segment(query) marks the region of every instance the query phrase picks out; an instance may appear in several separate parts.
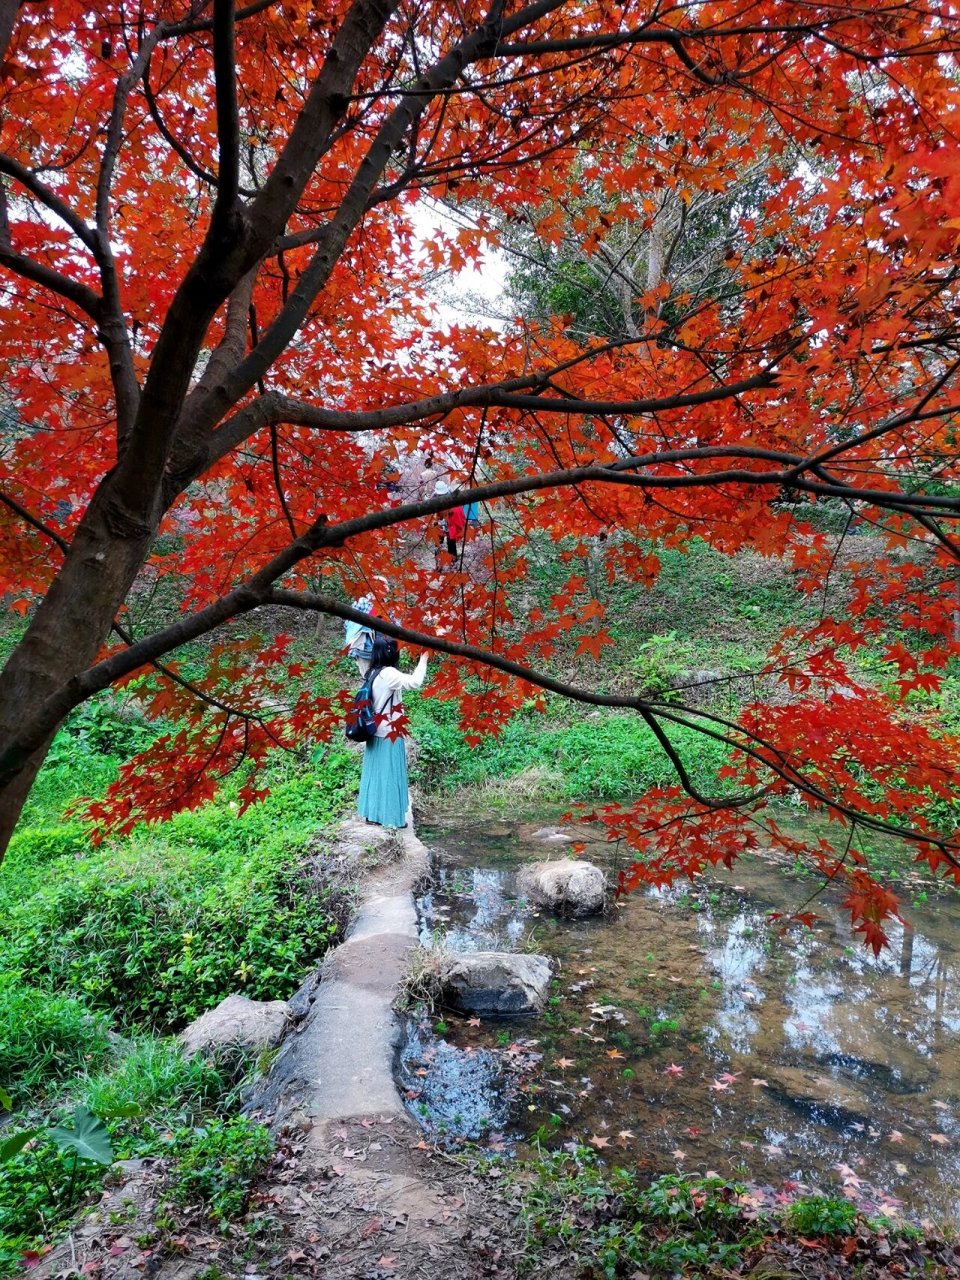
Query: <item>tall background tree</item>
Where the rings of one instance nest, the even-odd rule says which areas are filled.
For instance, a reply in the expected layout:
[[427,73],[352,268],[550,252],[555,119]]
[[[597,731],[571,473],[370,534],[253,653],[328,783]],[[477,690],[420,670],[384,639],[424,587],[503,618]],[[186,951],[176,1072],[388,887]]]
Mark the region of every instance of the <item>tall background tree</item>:
[[[0,0],[0,361],[5,405],[0,479],[2,587],[28,622],[0,677],[0,844],[6,843],[56,727],[81,700],[152,669],[147,706],[181,726],[160,738],[93,815],[103,831],[161,815],[207,796],[220,774],[280,743],[335,732],[342,704],[306,693],[278,712],[287,642],[238,639],[231,623],[265,606],[351,617],[350,598],[374,584],[385,629],[460,657],[438,675],[434,691],[459,698],[466,731],[494,730],[537,688],[638,711],[675,764],[679,784],[605,816],[639,853],[637,876],[664,880],[750,848],[758,806],[789,791],[840,819],[845,837],[805,850],[827,874],[847,877],[852,921],[875,946],[896,900],[870,878],[852,838],[859,826],[901,832],[933,866],[958,876],[952,801],[959,744],[905,701],[956,659],[956,456],[960,167],[956,21],[917,0],[893,4],[726,0],[696,5],[604,0],[366,0],[37,3]],[[701,535],[722,552],[747,547],[784,558],[817,591],[832,572],[835,547],[782,498],[838,499],[898,541],[920,540],[924,565],[892,555],[857,572],[851,609],[776,647],[767,672],[792,694],[724,721],[680,702],[571,686],[550,669],[558,638],[573,630],[587,653],[609,640],[578,572],[515,639],[507,586],[523,575],[529,536],[563,538],[575,563],[601,534],[604,572],[654,584],[657,546]],[[546,314],[498,329],[440,323],[421,282],[429,268],[462,266],[519,224],[556,249],[573,228],[582,265],[613,288],[621,320],[607,329]],[[445,573],[409,548],[443,511],[470,499],[515,503],[516,525],[493,544],[483,573]],[[728,742],[731,762],[709,796],[695,789],[669,735],[681,723]],[[909,639],[890,648],[900,678],[891,691],[864,685],[844,656],[880,631],[892,605]],[[441,456],[455,492],[398,501],[386,481],[415,449]],[[468,227],[416,235],[415,206],[428,195],[480,212]],[[145,634],[131,604],[145,580],[168,593],[169,615]],[[187,681],[175,665],[178,645],[216,632],[206,673]]]

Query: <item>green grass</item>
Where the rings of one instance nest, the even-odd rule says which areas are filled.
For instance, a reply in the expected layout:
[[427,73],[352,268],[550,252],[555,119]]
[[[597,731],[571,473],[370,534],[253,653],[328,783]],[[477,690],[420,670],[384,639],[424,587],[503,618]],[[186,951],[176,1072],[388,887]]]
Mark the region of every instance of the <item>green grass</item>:
[[172,1173],[170,1199],[182,1207],[200,1205],[211,1219],[222,1227],[243,1212],[255,1176],[265,1162],[272,1148],[269,1132],[263,1125],[239,1116],[227,1120],[213,1119],[205,1126],[177,1133],[174,1138],[177,1154]]
[[[220,1219],[242,1210],[251,1178],[269,1145],[265,1130],[242,1120],[222,1120],[221,1112],[233,1109],[250,1062],[238,1054],[184,1058],[173,1041],[141,1037],[116,1050],[111,1068],[72,1083],[70,1098],[53,1107],[30,1108],[13,1128],[48,1126],[64,1120],[77,1102],[105,1120],[116,1159],[162,1155],[171,1161],[171,1199],[186,1189]],[[22,1254],[49,1239],[85,1199],[96,1193],[103,1182],[104,1167],[90,1160],[74,1161],[70,1153],[61,1152],[43,1131],[31,1146],[3,1164],[0,1180],[0,1276],[18,1271]],[[218,1177],[231,1179],[220,1189]]]
[[[533,712],[517,714],[498,738],[489,738],[471,749],[464,741],[451,704],[424,701],[411,708],[411,718],[419,745],[418,777],[431,789],[478,784],[540,770],[553,799],[618,799],[627,794],[677,781],[673,767],[648,727],[636,716],[603,712],[582,712],[572,719],[567,705],[551,703],[552,712],[564,715],[564,721]],[[709,788],[725,758],[725,748],[685,728],[671,729],[670,736],[695,781]]]
[[0,973],[0,1084],[15,1098],[27,1098],[41,1094],[51,1085],[57,1085],[95,1070],[109,1059],[112,1052],[108,1019],[89,1010],[80,1000],[41,990],[22,981],[16,973]]

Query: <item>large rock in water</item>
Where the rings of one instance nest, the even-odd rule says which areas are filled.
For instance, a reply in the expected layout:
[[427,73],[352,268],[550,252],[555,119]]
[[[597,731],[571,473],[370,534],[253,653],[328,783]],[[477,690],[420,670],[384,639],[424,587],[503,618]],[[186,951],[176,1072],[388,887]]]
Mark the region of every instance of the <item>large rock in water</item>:
[[550,978],[550,964],[546,956],[503,952],[454,953],[442,961],[439,977],[441,998],[444,1004],[459,1011],[494,1016],[507,1016],[539,1012],[544,1003]]
[[522,869],[517,878],[517,889],[537,903],[561,914],[577,918],[603,911],[605,884],[603,872],[591,862],[575,859],[561,859],[531,864]]
[[205,1013],[186,1027],[179,1037],[184,1052],[187,1056],[222,1046],[236,1045],[256,1051],[267,1049],[278,1043],[291,1021],[290,1006],[284,1001],[254,1001],[238,993],[225,998],[219,1005]]

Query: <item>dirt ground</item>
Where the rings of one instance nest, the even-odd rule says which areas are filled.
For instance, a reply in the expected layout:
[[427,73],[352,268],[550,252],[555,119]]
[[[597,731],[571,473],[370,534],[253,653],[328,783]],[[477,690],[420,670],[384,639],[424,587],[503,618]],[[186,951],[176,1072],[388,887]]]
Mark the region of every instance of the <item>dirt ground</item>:
[[33,1272],[40,1278],[91,1277],[95,1280],[264,1280],[268,1277],[315,1277],[324,1280],[450,1280],[514,1276],[517,1247],[511,1243],[511,1224],[515,1216],[512,1193],[501,1193],[496,1169],[475,1171],[470,1163],[429,1147],[414,1124],[402,1116],[365,1116],[333,1123],[298,1118],[284,1128],[269,1168],[252,1197],[246,1219],[221,1233],[195,1212],[163,1206],[163,1166],[157,1161],[133,1162],[119,1170],[120,1180]]

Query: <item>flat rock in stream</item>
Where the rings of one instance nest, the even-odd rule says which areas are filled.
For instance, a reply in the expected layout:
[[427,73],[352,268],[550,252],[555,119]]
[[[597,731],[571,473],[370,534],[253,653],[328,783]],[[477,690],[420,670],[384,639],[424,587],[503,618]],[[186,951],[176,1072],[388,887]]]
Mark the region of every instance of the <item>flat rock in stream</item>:
[[605,880],[602,870],[588,861],[566,858],[558,860],[539,862],[523,867],[517,878],[517,890],[538,904],[565,916],[577,918],[600,913],[604,906]]
[[765,1070],[768,1086],[791,1105],[825,1118],[833,1124],[869,1118],[874,1108],[869,1098],[862,1090],[849,1082],[801,1068],[771,1065]]
[[238,993],[227,997],[216,1006],[188,1025],[180,1036],[180,1043],[186,1056],[221,1046],[236,1045],[257,1051],[273,1047],[282,1037],[291,1022],[290,1006],[284,1001],[254,1001]]
[[545,956],[504,952],[476,952],[450,955],[444,958],[440,965],[439,984],[442,1002],[454,1010],[490,1016],[509,1016],[539,1012],[544,1004],[551,973],[549,960]]

